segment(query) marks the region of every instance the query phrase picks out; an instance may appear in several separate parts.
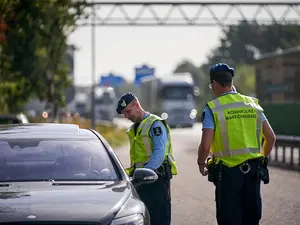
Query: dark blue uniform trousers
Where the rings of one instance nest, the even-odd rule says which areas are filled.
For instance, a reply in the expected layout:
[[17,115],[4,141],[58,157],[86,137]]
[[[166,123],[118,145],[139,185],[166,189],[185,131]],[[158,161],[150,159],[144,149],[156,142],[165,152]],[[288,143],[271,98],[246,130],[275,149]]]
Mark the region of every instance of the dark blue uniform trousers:
[[137,188],[137,191],[141,200],[143,201],[146,206],[148,210],[150,215],[151,225],[170,225],[171,223],[171,205],[170,184],[170,180],[159,176],[159,178],[154,183],[148,184],[143,185]]
[[249,173],[243,174],[239,169],[239,167],[230,168],[223,166],[222,171],[222,175],[221,188],[219,185],[221,184],[216,183],[216,193],[215,191],[216,201],[217,217],[218,225],[258,225],[261,218],[262,212],[262,204],[260,192],[260,187],[261,181],[258,177],[257,166],[257,162],[249,162],[251,169]]

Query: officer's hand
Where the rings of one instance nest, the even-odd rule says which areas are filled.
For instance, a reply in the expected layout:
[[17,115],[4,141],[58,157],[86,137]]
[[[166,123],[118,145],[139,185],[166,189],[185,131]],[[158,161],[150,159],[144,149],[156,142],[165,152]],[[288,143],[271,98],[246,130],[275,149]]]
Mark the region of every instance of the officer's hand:
[[204,176],[207,176],[208,175],[208,171],[206,167],[206,164],[201,164],[199,165],[198,165],[200,173]]

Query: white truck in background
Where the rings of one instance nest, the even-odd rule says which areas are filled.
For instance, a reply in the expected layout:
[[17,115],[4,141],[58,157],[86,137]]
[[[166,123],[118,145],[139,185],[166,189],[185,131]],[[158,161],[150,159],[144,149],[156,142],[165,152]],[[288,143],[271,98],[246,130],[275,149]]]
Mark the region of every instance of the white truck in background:
[[94,93],[95,93],[94,109],[95,115],[94,113],[95,117],[96,120],[100,120],[113,121],[113,120],[116,116],[116,107],[117,99],[116,94],[113,88],[112,87],[108,87],[98,86],[99,87],[95,87]]
[[86,93],[76,93],[72,101],[68,104],[67,109],[71,114],[72,115],[79,114],[81,118],[82,117],[88,118],[90,110],[90,96]]
[[162,117],[164,119],[166,119],[170,127],[192,127],[196,122],[196,118],[197,114],[195,96],[195,86],[192,78],[189,73],[178,73],[162,77],[146,77],[141,80],[140,88],[138,96],[140,101],[143,108],[148,111]]
[[79,113],[81,117],[87,117],[89,116],[90,106],[90,96],[88,94],[84,93],[77,93],[74,98],[75,102],[74,109],[75,107],[75,112]]

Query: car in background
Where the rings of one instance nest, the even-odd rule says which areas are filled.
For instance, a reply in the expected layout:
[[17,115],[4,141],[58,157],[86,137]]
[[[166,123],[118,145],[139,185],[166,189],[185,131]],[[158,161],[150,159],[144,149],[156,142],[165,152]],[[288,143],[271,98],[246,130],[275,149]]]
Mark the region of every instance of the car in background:
[[90,224],[113,225],[129,224],[134,225],[150,225],[150,219],[148,211],[136,192],[136,187],[156,181],[158,176],[154,171],[143,168],[136,169],[132,178],[128,177],[121,163],[108,143],[99,133],[90,129],[82,129],[73,124],[32,124],[19,125],[0,125],[0,223],[10,224],[18,224],[22,223],[31,224]]
[[27,118],[24,114],[20,113],[21,114],[0,114],[0,124],[25,124],[29,123],[28,119]]

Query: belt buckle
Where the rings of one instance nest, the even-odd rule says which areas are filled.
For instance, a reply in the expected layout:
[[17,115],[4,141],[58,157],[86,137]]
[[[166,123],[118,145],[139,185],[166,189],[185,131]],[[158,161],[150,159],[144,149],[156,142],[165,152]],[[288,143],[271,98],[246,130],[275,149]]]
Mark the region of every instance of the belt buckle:
[[251,168],[250,164],[247,162],[245,163],[243,163],[239,165],[239,168],[240,170],[244,175],[250,172]]

